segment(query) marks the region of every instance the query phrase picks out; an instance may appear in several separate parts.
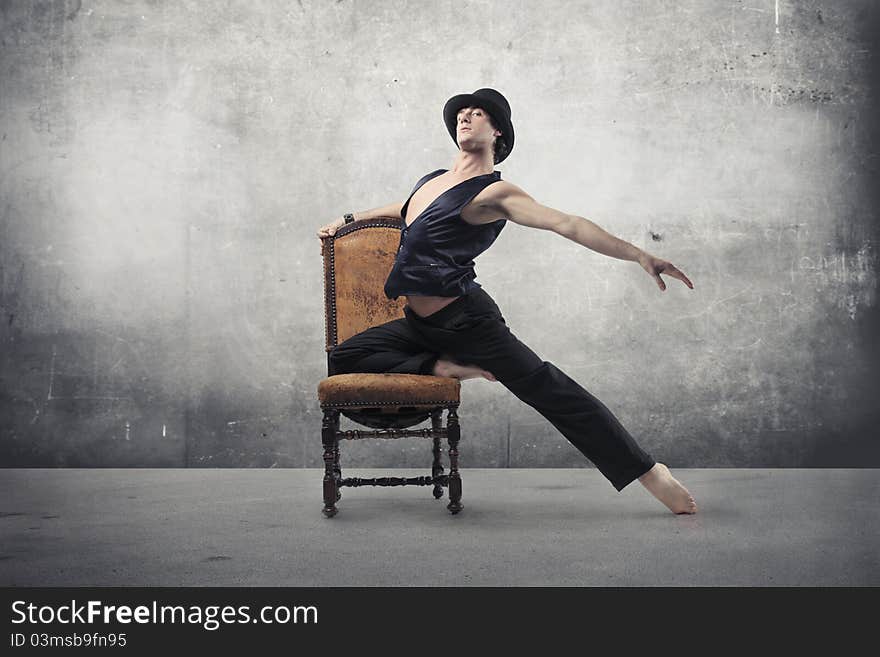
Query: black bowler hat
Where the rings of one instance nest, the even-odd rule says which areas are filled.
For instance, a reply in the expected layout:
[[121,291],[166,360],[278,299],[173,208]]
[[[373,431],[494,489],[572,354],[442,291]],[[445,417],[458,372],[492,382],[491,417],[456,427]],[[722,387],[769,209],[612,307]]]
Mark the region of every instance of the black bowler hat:
[[481,88],[470,94],[461,94],[454,96],[447,101],[443,110],[443,118],[449,132],[457,146],[457,115],[460,109],[471,106],[484,108],[491,116],[494,124],[501,132],[508,148],[506,153],[502,154],[498,162],[503,161],[512,151],[514,143],[514,130],[510,118],[510,105],[501,93],[491,88]]

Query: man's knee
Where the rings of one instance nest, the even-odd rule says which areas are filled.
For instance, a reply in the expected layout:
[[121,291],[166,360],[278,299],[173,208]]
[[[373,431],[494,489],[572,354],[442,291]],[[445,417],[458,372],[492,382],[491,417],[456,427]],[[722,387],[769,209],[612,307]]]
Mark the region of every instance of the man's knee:
[[328,354],[328,361],[329,375],[333,375],[347,373],[346,368],[346,361],[348,360],[346,354],[347,350],[341,345],[335,345]]

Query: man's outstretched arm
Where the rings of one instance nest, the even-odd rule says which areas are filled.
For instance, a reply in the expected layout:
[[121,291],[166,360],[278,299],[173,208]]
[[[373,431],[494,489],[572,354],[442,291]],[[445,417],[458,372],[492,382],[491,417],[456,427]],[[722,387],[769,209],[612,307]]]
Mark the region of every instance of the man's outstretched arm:
[[515,223],[526,226],[552,231],[598,253],[619,259],[638,262],[655,280],[662,291],[666,289],[665,283],[660,277],[661,273],[679,279],[693,290],[693,285],[687,277],[671,263],[656,257],[629,243],[612,235],[590,220],[579,216],[568,214],[540,204],[520,188],[505,181],[491,185],[493,195],[490,202],[495,210]]

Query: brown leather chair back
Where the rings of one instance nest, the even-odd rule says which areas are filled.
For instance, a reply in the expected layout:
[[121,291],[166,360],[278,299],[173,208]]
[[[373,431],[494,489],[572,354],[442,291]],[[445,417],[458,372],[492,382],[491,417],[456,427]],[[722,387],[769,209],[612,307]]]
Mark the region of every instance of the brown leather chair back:
[[386,299],[383,288],[397,253],[403,221],[399,218],[381,217],[351,223],[337,230],[334,236],[322,239],[322,253],[324,264],[325,332],[325,348],[327,352],[348,338],[366,329],[404,316],[405,297],[394,300]]

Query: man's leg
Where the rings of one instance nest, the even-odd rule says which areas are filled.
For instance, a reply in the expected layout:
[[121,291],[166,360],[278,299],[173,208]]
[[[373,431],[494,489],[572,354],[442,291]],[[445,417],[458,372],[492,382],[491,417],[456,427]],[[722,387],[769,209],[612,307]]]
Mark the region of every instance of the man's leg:
[[648,491],[675,513],[695,513],[698,507],[689,492],[670,472],[665,464],[656,462],[653,457],[642,449],[614,415],[603,403],[550,362],[543,361],[531,372],[516,378],[509,378],[517,368],[527,369],[540,360],[527,346],[520,342],[508,331],[497,329],[499,333],[495,338],[496,344],[506,344],[507,359],[487,359],[478,351],[465,350],[454,352],[466,362],[472,362],[494,374],[500,382],[520,399],[534,408],[549,421],[620,491],[637,477]]
[[413,331],[405,319],[400,318],[370,328],[350,337],[332,349],[329,357],[330,375],[349,373],[397,373],[432,374],[439,354],[431,349],[417,333]]
[[651,469],[656,462],[635,441],[604,404],[551,363],[545,361],[512,334],[493,299],[482,289],[472,291],[459,303],[448,306],[424,319],[406,312],[415,332],[421,335],[425,343],[434,345],[460,363],[486,369],[513,394],[540,413],[599,469],[618,491]]
[[656,461],[640,447],[609,409],[597,398],[553,364],[542,360],[526,345],[517,339],[502,322],[493,327],[487,326],[484,332],[492,346],[484,351],[467,346],[451,353],[464,362],[473,363],[491,372],[507,389],[542,415],[599,469],[618,491],[651,469]]
[[544,361],[510,332],[496,304],[484,290],[478,289],[427,317],[420,317],[405,306],[404,312],[413,332],[420,336],[422,343],[461,364],[489,372],[519,398],[540,412],[607,477],[619,492],[636,477],[656,497],[675,513],[694,513],[697,507],[688,491],[669,472],[667,467],[643,451],[604,404],[549,362]]
[[665,465],[657,462],[639,446],[608,408],[599,400],[551,363],[544,361],[511,333],[497,306],[486,292],[479,290],[472,293],[459,311],[434,322],[414,319],[417,331],[431,336],[459,361],[487,370],[520,399],[537,410],[547,419],[606,476],[618,492],[636,478],[658,499],[675,513],[695,513],[697,509],[695,502],[685,487],[673,477]]
[[554,365],[541,358],[510,331],[494,300],[481,288],[470,293],[465,301],[446,313],[442,310],[426,318],[410,317],[413,327],[426,341],[438,345],[460,363],[473,365],[486,370],[521,400],[534,408],[549,421],[608,478],[618,491],[650,470],[657,462],[643,450],[604,404]]

